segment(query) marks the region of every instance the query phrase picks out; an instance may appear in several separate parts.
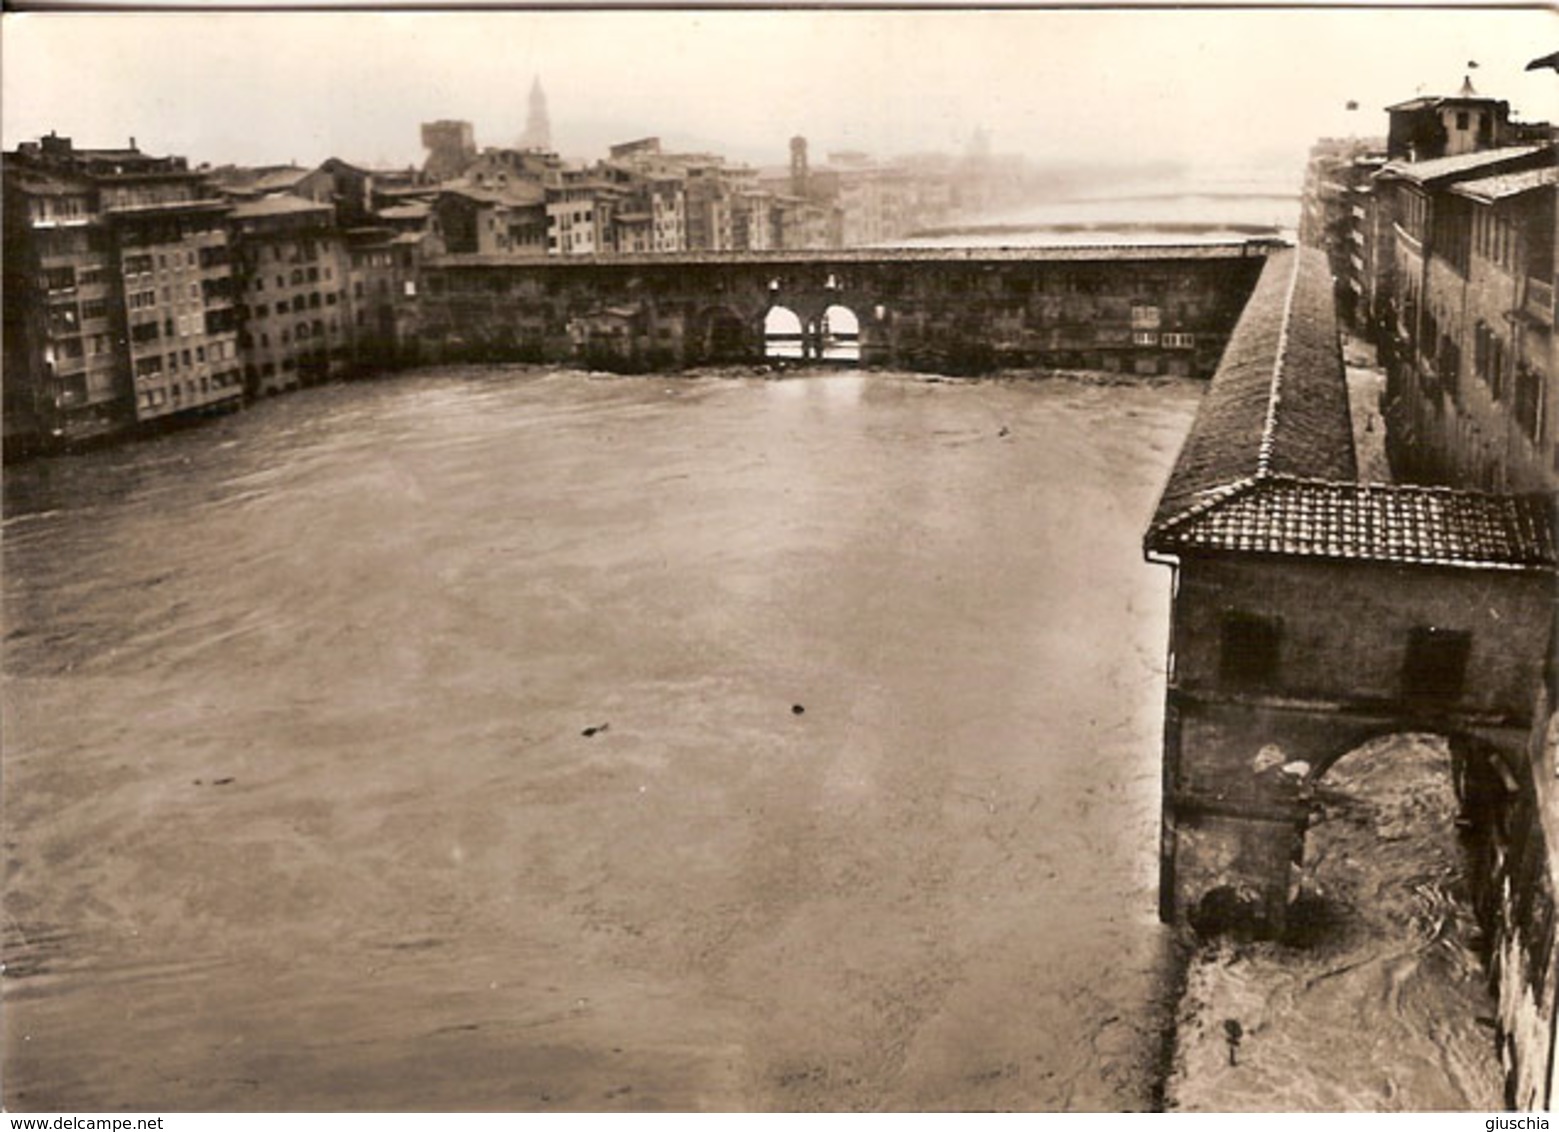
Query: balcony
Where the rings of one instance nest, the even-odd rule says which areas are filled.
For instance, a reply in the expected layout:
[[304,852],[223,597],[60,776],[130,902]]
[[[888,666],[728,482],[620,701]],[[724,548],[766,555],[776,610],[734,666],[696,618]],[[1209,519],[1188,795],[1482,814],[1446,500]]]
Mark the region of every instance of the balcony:
[[1528,276],[1526,283],[1526,296],[1523,313],[1542,325],[1552,327],[1554,320],[1554,286],[1551,282]]

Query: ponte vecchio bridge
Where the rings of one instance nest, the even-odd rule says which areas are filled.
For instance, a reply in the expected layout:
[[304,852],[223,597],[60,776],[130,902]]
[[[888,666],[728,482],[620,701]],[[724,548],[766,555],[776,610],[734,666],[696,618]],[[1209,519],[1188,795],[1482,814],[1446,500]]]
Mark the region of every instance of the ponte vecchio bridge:
[[1273,244],[1267,240],[1241,244],[1032,249],[896,249],[699,253],[518,259],[511,256],[449,255],[430,260],[424,272],[421,341],[434,358],[547,361],[625,370],[654,370],[792,359],[959,373],[1014,366],[1090,368],[1142,374],[1210,375]]

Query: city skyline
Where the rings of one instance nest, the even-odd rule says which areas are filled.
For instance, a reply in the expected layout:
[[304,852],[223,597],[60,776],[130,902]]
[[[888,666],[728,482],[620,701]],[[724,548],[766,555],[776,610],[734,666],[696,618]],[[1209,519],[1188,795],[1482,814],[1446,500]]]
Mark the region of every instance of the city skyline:
[[538,76],[548,94],[555,147],[564,158],[594,160],[613,141],[659,133],[673,147],[708,149],[759,164],[784,164],[789,136],[806,134],[818,160],[831,150],[861,149],[881,156],[964,149],[976,129],[989,132],[994,149],[1045,164],[1147,161],[1277,169],[1297,177],[1305,149],[1318,136],[1383,133],[1386,106],[1419,93],[1452,94],[1469,74],[1481,93],[1508,100],[1521,120],[1559,120],[1559,76],[1524,65],[1559,43],[1559,19],[1541,10],[1092,10],[1059,11],[731,11],[24,13],[5,16],[3,132],[6,149],[54,130],[86,146],[123,145],[132,135],[146,152],[186,154],[193,163],[312,164],[331,156],[376,165],[421,165],[418,123],[441,118],[470,119],[482,146],[513,146],[523,132],[529,89]]

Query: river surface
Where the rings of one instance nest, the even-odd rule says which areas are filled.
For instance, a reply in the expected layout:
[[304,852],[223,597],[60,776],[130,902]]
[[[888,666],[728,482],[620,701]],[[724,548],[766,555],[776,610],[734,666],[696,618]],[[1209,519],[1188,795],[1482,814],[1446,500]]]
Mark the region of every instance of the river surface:
[[6,1105],[14,1109],[1130,1109],[1152,1104],[1173,952],[1155,917],[1161,679],[1169,578],[1141,560],[1140,534],[1196,405],[1196,383],[935,382],[894,375],[653,379],[500,369],[438,372],[302,392],[175,436],[9,469],[5,481]]
[[[1140,536],[1202,391],[1194,382],[947,381],[888,374],[650,378],[504,369],[439,371],[293,394],[197,429],[107,451],[9,468],[5,480],[5,1097],[9,1109],[1120,1110],[1154,1106],[1178,987],[1174,943],[1155,919],[1162,686],[1169,575],[1142,562]],[[1262,1077],[1177,1079],[1182,1107],[1308,1107],[1336,1097],[1276,1056]],[[1329,1051],[1391,1060],[1375,1035],[1379,981],[1337,1004]],[[1480,1041],[1464,988],[1417,978],[1414,1009]],[[1249,1025],[1283,1010],[1283,985],[1302,958],[1240,985]],[[1392,926],[1369,922],[1347,937],[1389,957]],[[1430,974],[1466,958],[1437,927]],[[1451,893],[1456,871],[1431,863],[1414,878]],[[1390,1086],[1411,1104],[1420,1066]],[[1246,1052],[1278,1049],[1258,1029]]]

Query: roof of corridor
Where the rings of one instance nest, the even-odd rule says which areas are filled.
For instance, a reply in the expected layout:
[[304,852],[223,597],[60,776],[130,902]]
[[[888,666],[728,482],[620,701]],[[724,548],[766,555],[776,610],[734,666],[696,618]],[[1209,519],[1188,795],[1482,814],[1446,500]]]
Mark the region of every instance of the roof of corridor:
[[1478,151],[1421,161],[1392,160],[1375,176],[1383,178],[1395,177],[1423,185],[1440,184],[1469,176],[1485,168],[1492,170],[1500,166],[1522,163],[1544,154],[1551,160],[1553,153],[1552,146],[1536,145],[1519,145]]
[[1326,259],[1318,250],[1302,249],[1272,256],[1236,326],[1167,483],[1145,539],[1147,551],[1173,555],[1195,552],[1233,552],[1305,558],[1502,569],[1553,568],[1555,557],[1551,505],[1540,499],[1413,485],[1358,483],[1346,386]]
[[602,253],[559,256],[469,253],[448,254],[430,259],[428,266],[442,268],[469,268],[531,266],[541,263],[557,266],[632,265],[637,266],[727,264],[836,264],[905,262],[950,263],[1078,262],[1222,260],[1267,256],[1273,245],[1269,240],[1177,245],[1127,245],[1048,247],[837,248],[639,253]]

